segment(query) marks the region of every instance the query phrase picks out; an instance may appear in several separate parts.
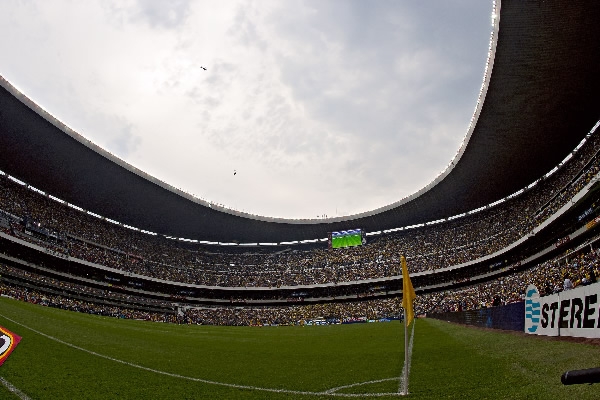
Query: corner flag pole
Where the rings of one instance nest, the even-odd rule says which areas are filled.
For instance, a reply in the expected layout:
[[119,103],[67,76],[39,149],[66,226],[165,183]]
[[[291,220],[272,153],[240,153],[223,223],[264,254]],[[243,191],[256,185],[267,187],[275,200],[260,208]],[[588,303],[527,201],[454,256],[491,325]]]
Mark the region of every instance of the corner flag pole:
[[402,305],[404,309],[405,350],[404,373],[404,385],[403,395],[407,395],[408,391],[408,375],[410,362],[409,361],[409,353],[408,326],[412,323],[414,318],[413,302],[416,295],[408,273],[405,256],[401,256],[401,261],[403,281],[403,294]]
[[404,333],[404,343],[405,347],[404,358],[404,366],[403,371],[404,369],[403,384],[403,390],[402,394],[407,396],[408,392],[408,379],[409,365],[408,361],[409,353],[408,348],[409,344],[408,337],[409,333],[408,332],[408,325],[406,319],[406,310],[405,310]]

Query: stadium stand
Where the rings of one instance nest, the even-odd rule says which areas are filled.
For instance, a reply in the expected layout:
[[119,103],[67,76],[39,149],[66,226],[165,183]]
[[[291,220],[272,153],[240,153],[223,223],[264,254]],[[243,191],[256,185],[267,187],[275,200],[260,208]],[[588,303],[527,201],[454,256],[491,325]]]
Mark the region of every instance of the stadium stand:
[[[501,26],[496,26],[480,99],[467,139],[449,169],[423,190],[386,208],[340,220],[288,221],[236,213],[190,197],[112,157],[54,119],[2,79],[0,97],[0,169],[0,293],[42,305],[109,316],[166,322],[233,325],[300,324],[319,319],[337,323],[400,318],[402,280],[399,268],[399,255],[406,255],[417,295],[417,314],[480,308],[521,301],[526,284],[534,283],[549,293],[560,289],[565,272],[580,286],[598,277],[599,174],[600,170],[597,95],[600,83],[597,72],[600,6],[581,2],[541,6],[535,2],[506,2],[502,2]],[[330,250],[323,241],[301,243],[305,239],[323,239],[327,232],[359,226],[370,232],[367,243],[360,247]],[[217,240],[230,243],[272,241],[278,246],[219,246]],[[78,161],[65,165],[47,154],[58,154]],[[42,169],[23,158],[22,153],[46,166]],[[116,205],[112,190],[124,193]]]
[[[553,173],[521,193],[492,207],[448,222],[414,228],[379,236],[362,247],[331,250],[322,248],[304,249],[285,248],[259,252],[228,253],[218,248],[204,247],[144,234],[91,216],[18,183],[3,175],[1,180],[0,203],[4,224],[3,242],[24,250],[18,242],[32,244],[28,250],[33,257],[21,255],[19,261],[30,260],[29,270],[20,269],[15,261],[2,267],[5,291],[17,290],[14,296],[45,304],[103,314],[152,319],[234,324],[293,323],[319,317],[318,312],[340,321],[362,318],[375,319],[400,316],[397,288],[400,279],[398,254],[407,254],[418,290],[437,285],[460,286],[489,271],[491,265],[500,272],[520,266],[523,258],[518,243],[560,212],[571,215],[564,207],[579,209],[571,200],[584,189],[589,188],[600,169],[598,161],[598,135],[592,133],[570,159]],[[517,273],[466,289],[425,293],[416,308],[421,312],[489,306],[494,298],[501,298],[503,302],[521,300],[524,282],[538,280],[536,276],[553,277],[542,286],[554,288],[560,284],[565,269],[546,262],[528,271]],[[595,220],[597,213],[595,196],[583,203],[585,221]],[[80,275],[56,268],[59,263],[48,258],[66,260],[68,265],[83,264],[88,268],[77,268]],[[574,231],[583,223],[581,218],[568,217],[567,229]],[[248,308],[249,316],[238,308],[253,302],[268,306]],[[221,320],[218,315],[231,308],[239,311]],[[305,309],[297,303],[319,303],[323,300],[335,305],[314,304]],[[490,263],[487,256],[501,252],[501,258]],[[237,307],[215,308],[216,304],[226,302]],[[165,282],[162,287],[152,286],[153,281]],[[289,304],[282,308],[267,307],[282,303]],[[571,276],[578,276],[580,271],[572,271]],[[13,252],[5,253],[7,262]],[[507,287],[501,286],[505,282],[514,282]],[[477,295],[465,296],[471,290]],[[543,267],[545,272],[540,275],[538,269]],[[545,239],[537,247],[548,244]],[[87,277],[95,270],[92,280]]]

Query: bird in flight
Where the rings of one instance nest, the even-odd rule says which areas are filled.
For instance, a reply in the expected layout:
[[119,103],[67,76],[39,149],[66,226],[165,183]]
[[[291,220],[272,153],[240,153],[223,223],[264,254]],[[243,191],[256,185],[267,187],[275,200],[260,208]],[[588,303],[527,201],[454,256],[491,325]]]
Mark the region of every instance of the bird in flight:
[[203,70],[207,70],[208,69],[203,66],[199,67],[203,69]]

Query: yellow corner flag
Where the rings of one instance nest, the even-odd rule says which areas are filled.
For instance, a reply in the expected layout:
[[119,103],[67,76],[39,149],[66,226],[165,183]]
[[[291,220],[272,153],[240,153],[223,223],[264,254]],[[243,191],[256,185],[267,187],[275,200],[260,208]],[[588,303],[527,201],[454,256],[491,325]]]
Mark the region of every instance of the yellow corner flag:
[[410,325],[414,318],[413,301],[416,295],[409,276],[406,263],[406,260],[404,256],[401,256],[401,260],[403,283],[403,294],[402,305],[405,311],[405,320],[406,326]]

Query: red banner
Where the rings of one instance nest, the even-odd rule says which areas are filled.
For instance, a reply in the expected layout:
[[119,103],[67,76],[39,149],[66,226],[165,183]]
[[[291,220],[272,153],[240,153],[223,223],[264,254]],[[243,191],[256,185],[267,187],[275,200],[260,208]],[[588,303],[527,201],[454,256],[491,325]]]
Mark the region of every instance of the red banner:
[[0,326],[0,366],[1,366],[21,340],[21,337],[11,332],[5,328]]

